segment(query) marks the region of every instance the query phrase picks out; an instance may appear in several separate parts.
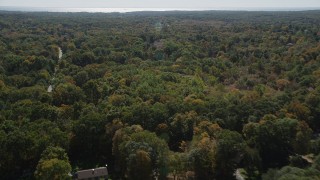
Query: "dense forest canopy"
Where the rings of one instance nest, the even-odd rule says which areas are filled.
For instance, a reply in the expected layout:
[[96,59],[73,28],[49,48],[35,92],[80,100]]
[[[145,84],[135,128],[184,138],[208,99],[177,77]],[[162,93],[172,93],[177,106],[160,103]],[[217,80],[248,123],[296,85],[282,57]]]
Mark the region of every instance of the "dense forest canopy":
[[[157,178],[235,179],[238,175],[250,179],[320,179],[320,11],[276,12],[244,12],[222,11],[183,12],[88,13],[30,13],[0,11],[0,172],[3,179],[69,179],[68,173],[83,169],[89,169],[107,164],[111,179],[151,179]],[[61,49],[63,57],[58,57]],[[51,84],[52,92],[47,90]]]

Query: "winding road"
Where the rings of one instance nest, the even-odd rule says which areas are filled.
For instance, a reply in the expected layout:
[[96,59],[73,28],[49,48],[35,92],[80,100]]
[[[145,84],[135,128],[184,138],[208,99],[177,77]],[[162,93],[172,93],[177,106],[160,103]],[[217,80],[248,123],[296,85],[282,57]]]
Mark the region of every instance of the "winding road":
[[[59,46],[58,49],[58,60],[59,62],[62,57],[63,53],[62,54],[62,50]],[[55,79],[56,73],[58,69],[58,64],[55,66],[53,78],[51,80],[51,84],[54,79]],[[47,92],[52,92],[53,88],[53,86],[54,85],[50,84],[47,90]]]

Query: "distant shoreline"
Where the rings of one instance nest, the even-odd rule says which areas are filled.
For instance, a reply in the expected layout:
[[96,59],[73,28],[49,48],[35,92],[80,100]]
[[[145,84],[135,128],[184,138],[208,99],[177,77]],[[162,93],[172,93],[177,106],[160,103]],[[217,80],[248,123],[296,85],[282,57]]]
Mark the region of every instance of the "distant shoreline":
[[153,11],[157,12],[174,11],[305,11],[320,10],[320,7],[306,7],[300,8],[302,7],[292,8],[277,8],[273,7],[267,8],[255,8],[251,7],[247,8],[241,7],[242,8],[237,7],[233,8],[228,7],[206,8],[151,8],[69,8],[61,7],[63,8],[55,7],[24,7],[4,6],[0,6],[0,11],[9,11],[32,12],[77,12],[100,13],[121,13],[140,12],[149,11],[147,12]]

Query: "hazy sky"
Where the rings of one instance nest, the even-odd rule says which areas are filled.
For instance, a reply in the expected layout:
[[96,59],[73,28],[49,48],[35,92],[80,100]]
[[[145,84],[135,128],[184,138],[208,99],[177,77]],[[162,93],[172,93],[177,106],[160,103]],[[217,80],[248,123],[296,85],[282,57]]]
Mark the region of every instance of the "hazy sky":
[[248,7],[276,7],[280,8],[293,7],[320,7],[320,0],[0,0],[0,6],[18,6],[41,7],[77,7],[100,8],[207,8],[230,7],[234,8],[239,7],[239,8]]

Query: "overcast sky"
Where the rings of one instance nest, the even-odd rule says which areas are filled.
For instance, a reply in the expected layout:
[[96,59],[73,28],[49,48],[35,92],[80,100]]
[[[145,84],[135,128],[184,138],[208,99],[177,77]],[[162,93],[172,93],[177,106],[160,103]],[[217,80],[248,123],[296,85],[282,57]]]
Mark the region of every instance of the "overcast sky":
[[0,6],[17,6],[40,7],[78,7],[85,8],[83,7],[94,8],[211,8],[228,7],[232,8],[255,7],[266,8],[271,7],[284,8],[293,7],[297,8],[309,7],[313,8],[316,7],[320,7],[320,0],[0,0]]

